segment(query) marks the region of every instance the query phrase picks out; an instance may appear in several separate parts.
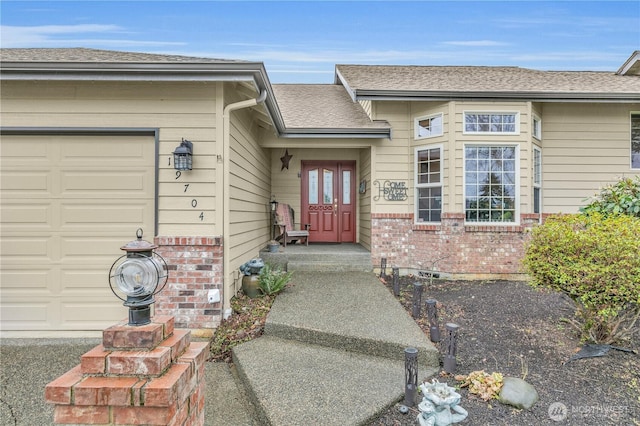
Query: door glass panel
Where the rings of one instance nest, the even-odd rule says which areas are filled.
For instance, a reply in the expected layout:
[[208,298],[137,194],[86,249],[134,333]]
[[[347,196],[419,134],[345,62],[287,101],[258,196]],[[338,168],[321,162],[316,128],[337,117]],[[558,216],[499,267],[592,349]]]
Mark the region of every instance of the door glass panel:
[[333,200],[333,171],[325,169],[323,171],[323,204],[332,204]]
[[351,172],[349,171],[343,171],[342,186],[343,184],[343,198],[342,203],[345,204],[350,204],[351,202],[351,185],[350,181],[351,177]]
[[318,169],[313,169],[308,172],[308,183],[309,187],[308,190],[309,204],[318,204]]

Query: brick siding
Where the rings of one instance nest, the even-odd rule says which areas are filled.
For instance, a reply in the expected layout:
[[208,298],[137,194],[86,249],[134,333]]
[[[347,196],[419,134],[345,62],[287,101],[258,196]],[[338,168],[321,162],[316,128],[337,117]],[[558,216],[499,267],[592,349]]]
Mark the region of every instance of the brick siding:
[[155,314],[160,315],[170,315],[175,317],[176,327],[194,329],[213,329],[219,325],[222,313],[221,303],[212,304],[208,302],[208,291],[212,289],[219,289],[222,297],[223,287],[223,247],[221,238],[203,237],[175,237],[161,236],[155,238],[156,252],[164,258],[169,270],[169,278],[165,287],[155,298]]
[[379,265],[382,258],[386,258],[388,267],[394,266],[405,269],[429,271],[434,269],[442,273],[450,274],[456,278],[476,279],[485,278],[505,278],[523,274],[521,260],[524,254],[525,244],[529,238],[531,229],[540,219],[538,214],[523,214],[519,225],[465,225],[464,214],[458,213],[444,213],[440,224],[414,224],[413,214],[372,214],[372,237],[371,252],[374,265]]

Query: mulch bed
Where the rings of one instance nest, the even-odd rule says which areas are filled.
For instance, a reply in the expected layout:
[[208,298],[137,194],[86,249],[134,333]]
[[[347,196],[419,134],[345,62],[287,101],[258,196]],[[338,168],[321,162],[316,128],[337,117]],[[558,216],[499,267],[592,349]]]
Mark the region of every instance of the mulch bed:
[[[480,282],[429,280],[408,276],[400,278],[400,302],[411,315],[413,283],[420,280],[424,285],[423,301],[430,297],[437,300],[441,332],[444,338],[444,323],[451,322],[459,324],[456,374],[466,375],[473,371],[499,372],[506,376],[522,378],[534,386],[539,395],[539,401],[530,410],[520,410],[493,400],[486,402],[464,388],[458,390],[462,397],[460,405],[470,413],[462,424],[477,425],[640,425],[640,329],[636,332],[629,346],[635,353],[612,350],[602,357],[568,361],[582,346],[571,327],[561,319],[573,315],[569,299],[560,294],[535,290],[523,282],[490,281]],[[412,407],[408,414],[399,413],[399,403],[385,412],[369,426],[404,425],[416,425],[417,407]],[[562,403],[566,408],[566,417],[560,418],[557,410],[553,420],[548,408],[555,403]],[[438,380],[455,387],[460,384],[453,376],[441,373]],[[424,313],[416,322],[428,333],[429,327]],[[382,279],[392,292],[392,277]],[[442,354],[443,344],[436,344]]]

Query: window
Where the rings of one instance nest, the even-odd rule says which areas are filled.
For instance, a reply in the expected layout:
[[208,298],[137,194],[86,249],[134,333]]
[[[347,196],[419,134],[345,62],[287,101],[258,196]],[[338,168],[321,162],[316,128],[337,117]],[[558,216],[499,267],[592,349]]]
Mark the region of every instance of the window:
[[464,152],[465,162],[465,219],[470,222],[516,222],[517,200],[517,146],[489,146],[467,145]]
[[640,169],[640,114],[632,114],[631,117],[631,169]]
[[429,138],[430,137],[441,136],[443,133],[443,118],[442,114],[435,114],[437,115],[426,116],[417,118],[414,123],[415,133],[415,139]]
[[541,213],[541,209],[542,201],[541,197],[542,183],[542,157],[541,150],[537,147],[534,146],[533,151],[533,213]]
[[442,209],[442,146],[437,147],[417,148],[415,156],[416,166],[415,168],[416,172],[415,180],[416,184],[416,222],[440,222]]
[[486,113],[464,112],[464,133],[479,133],[502,134],[517,134],[519,129],[518,122],[518,113]]
[[541,122],[540,118],[534,115],[533,117],[532,124],[532,136],[539,140],[542,140],[542,137]]

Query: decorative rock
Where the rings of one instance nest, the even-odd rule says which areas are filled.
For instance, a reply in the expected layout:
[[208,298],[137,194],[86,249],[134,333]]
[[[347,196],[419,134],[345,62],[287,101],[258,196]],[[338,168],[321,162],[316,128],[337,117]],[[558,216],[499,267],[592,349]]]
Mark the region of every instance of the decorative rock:
[[409,408],[405,405],[402,405],[398,406],[398,411],[402,414],[407,414],[409,412]]
[[522,379],[511,377],[504,377],[503,386],[500,392],[498,400],[503,403],[514,406],[520,409],[530,409],[538,400],[538,394],[534,387]]

